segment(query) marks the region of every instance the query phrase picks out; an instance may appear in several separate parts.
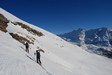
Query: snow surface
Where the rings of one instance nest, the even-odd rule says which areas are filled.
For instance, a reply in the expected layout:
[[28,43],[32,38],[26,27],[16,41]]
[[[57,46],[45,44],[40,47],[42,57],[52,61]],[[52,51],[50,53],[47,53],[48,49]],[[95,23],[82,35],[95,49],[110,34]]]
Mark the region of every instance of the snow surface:
[[[9,32],[5,33],[1,31],[0,32],[0,71],[0,75],[51,75],[49,74],[54,75],[111,75],[112,73],[112,60],[98,55],[89,53],[86,51],[75,45],[73,45],[65,41],[59,37],[45,30],[28,23],[21,20],[12,15],[1,8],[0,9],[0,13],[4,15],[7,19],[13,22],[21,22],[43,33],[45,35],[40,37],[34,35],[30,33],[26,30],[17,25],[18,26],[13,25],[10,21],[8,24],[8,25],[7,29],[8,31]],[[27,36],[35,38],[34,45],[32,44],[30,44],[30,52],[29,54],[25,52],[25,50],[24,45],[12,38],[9,34],[10,32],[17,33],[22,36],[27,38]],[[30,59],[31,58],[36,60],[34,54],[37,47],[39,47],[45,51],[45,53],[41,53],[41,58],[42,64],[44,68],[43,68],[37,64],[37,63]]]

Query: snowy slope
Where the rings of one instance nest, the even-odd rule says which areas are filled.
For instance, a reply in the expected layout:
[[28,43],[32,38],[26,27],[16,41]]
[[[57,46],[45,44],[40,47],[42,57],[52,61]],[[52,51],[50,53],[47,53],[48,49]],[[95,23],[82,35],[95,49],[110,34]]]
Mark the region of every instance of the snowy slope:
[[[10,20],[8,24],[7,31],[6,33],[1,31],[0,32],[0,45],[1,49],[0,50],[0,75],[51,75],[49,74],[54,75],[111,75],[112,71],[112,60],[107,58],[92,54],[89,53],[75,45],[75,46],[65,41],[59,37],[45,30],[30,24],[23,21],[19,19],[7,12],[1,8],[0,9],[0,13],[5,16],[8,20]],[[25,49],[23,44],[18,41],[14,39],[13,39],[9,33],[15,33],[26,38],[30,40],[35,39],[33,42],[35,44],[30,44],[30,52],[29,54],[25,52]],[[18,25],[15,25],[11,22],[20,22],[27,25],[32,28],[43,33],[43,36],[38,36],[31,33],[24,29]],[[29,58],[35,59],[35,57],[34,53],[37,48],[38,47],[44,50],[45,52],[46,53],[41,53],[41,56],[42,64],[45,69],[44,69],[32,60]]]

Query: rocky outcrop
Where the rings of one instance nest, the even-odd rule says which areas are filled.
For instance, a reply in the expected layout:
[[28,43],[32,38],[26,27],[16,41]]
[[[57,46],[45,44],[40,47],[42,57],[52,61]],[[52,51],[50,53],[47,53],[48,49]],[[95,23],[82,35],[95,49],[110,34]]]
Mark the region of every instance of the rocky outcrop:
[[6,18],[1,14],[0,15],[0,30],[4,32],[8,32],[7,31],[6,29],[8,25],[6,24],[10,21],[6,20],[8,19]]
[[43,33],[40,32],[32,28],[27,25],[24,24],[20,22],[14,22],[16,23],[13,22],[14,25],[18,25],[25,29],[31,33],[33,33],[35,35],[39,36],[43,36]]

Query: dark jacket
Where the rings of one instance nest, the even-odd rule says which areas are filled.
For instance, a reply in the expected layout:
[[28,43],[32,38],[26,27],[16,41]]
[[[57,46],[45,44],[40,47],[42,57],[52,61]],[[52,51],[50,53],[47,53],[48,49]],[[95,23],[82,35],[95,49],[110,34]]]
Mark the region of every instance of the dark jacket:
[[39,58],[40,58],[40,52],[37,51],[36,53],[36,57]]
[[29,44],[27,42],[25,45],[27,49],[29,48]]

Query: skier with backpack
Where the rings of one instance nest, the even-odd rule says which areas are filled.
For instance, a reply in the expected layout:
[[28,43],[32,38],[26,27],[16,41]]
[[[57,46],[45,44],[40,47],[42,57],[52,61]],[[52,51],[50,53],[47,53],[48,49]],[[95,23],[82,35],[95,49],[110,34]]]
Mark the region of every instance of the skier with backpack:
[[40,51],[44,53],[45,52],[41,49],[35,51],[37,52],[33,54],[37,56],[36,57],[37,63],[41,65],[40,55]]

